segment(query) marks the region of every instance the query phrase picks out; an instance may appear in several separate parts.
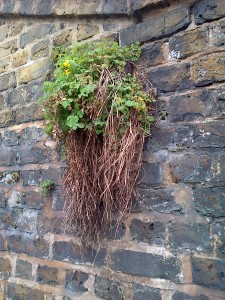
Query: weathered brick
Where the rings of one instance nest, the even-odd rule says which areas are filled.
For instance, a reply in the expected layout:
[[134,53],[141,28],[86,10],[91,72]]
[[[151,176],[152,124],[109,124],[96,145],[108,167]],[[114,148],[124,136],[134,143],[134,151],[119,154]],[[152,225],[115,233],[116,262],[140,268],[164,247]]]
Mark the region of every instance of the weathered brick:
[[185,224],[173,223],[169,225],[169,240],[170,246],[174,248],[176,250],[193,250],[201,252],[211,252],[212,250],[212,240],[210,237],[210,230],[209,225],[205,224],[193,224],[189,225]]
[[195,202],[194,203],[196,211],[198,211],[201,215],[205,216],[214,217],[225,217],[225,203],[224,199],[225,195],[225,188],[219,188],[215,187],[213,188],[198,188],[194,190],[194,198]]
[[12,68],[16,68],[23,65],[27,63],[28,59],[28,54],[27,50],[23,50],[18,52],[17,52],[13,55],[12,56]]
[[[216,241],[216,246],[217,244],[216,250],[217,256],[220,257],[225,258],[225,221],[219,221],[221,222],[216,222],[213,226],[213,234],[217,236]],[[224,195],[225,197],[225,192]]]
[[111,254],[111,262],[113,270],[124,272],[122,273],[153,278],[157,278],[168,279],[174,282],[179,282],[180,264],[180,260],[173,257],[164,257],[159,255],[155,255],[150,253],[138,252],[126,250],[118,250]]
[[136,197],[136,201],[134,209],[135,211],[135,209],[141,212],[143,210],[151,211],[155,211],[159,213],[171,213],[179,215],[184,213],[184,207],[181,205],[176,203],[174,195],[175,191],[174,189],[159,189],[155,190],[151,189],[138,189],[138,194]]
[[169,111],[169,118],[173,121],[190,121],[194,119],[209,117],[212,111],[212,106],[211,101],[204,96],[206,96],[203,92],[199,91],[195,91],[184,95],[174,96],[171,97],[169,104],[168,113]]
[[0,42],[1,42],[6,38],[8,37],[9,29],[9,24],[5,25],[1,25],[0,38]]
[[37,282],[41,283],[42,284],[46,284],[56,286],[59,284],[58,281],[57,277],[58,273],[58,269],[54,267],[49,267],[45,265],[43,266],[39,265],[37,269]]
[[80,271],[66,270],[65,275],[65,287],[73,291],[80,292],[84,292],[89,290],[85,287],[84,288],[84,284],[87,280],[89,276],[85,273]]
[[3,95],[0,95],[0,110],[4,109],[5,105],[4,95],[3,97]]
[[16,171],[17,172],[10,171],[8,172],[0,172],[0,184],[9,185],[18,183],[18,182],[20,178],[20,172]]
[[17,228],[22,231],[31,233],[35,232],[37,228],[38,212],[37,210],[28,209],[24,209],[22,213],[19,215],[17,224]]
[[163,54],[162,47],[163,43],[161,42],[153,42],[142,47],[142,52],[139,61],[140,64],[146,67],[149,67],[164,63],[165,61],[164,55]]
[[60,190],[56,190],[54,191],[53,192],[53,197],[52,208],[55,210],[63,210],[65,203],[63,196]]
[[7,91],[7,93],[5,95],[5,101],[8,107],[10,107],[14,106],[18,104],[21,104],[25,102],[27,93],[26,88],[27,87],[20,87]]
[[164,0],[141,0],[143,1],[135,0],[131,0],[131,5],[132,11],[140,10],[141,9],[145,8],[149,6],[161,5],[165,3],[166,5],[166,1]]
[[189,89],[193,86],[190,76],[191,76],[190,71],[190,66],[187,62],[183,64],[166,66],[155,68],[150,69],[148,73],[148,78],[153,85],[153,86],[157,88],[159,92],[171,92]]
[[15,153],[10,149],[6,148],[2,148],[1,151],[0,162],[0,166],[7,166],[14,165],[16,162],[15,157]]
[[0,190],[0,208],[5,208],[6,204],[6,200],[7,194],[4,190]]
[[27,208],[38,209],[40,209],[43,205],[44,199],[43,195],[40,194],[40,192],[33,191],[29,191],[29,192],[24,193],[24,197],[25,205]]
[[47,295],[50,295],[48,294],[43,292],[43,291],[32,288],[27,286],[14,283],[8,283],[8,288],[6,292],[5,298],[7,299],[18,300],[45,300]]
[[65,261],[63,260],[68,260],[76,264],[89,264],[93,263],[98,266],[102,266],[104,264],[105,256],[106,254],[105,249],[103,249],[97,252],[96,250],[89,247],[83,248],[82,249],[77,245],[72,242],[56,241],[53,245],[53,258],[55,259]]
[[106,1],[103,6],[101,12],[101,13],[106,14],[118,14],[116,15],[123,14],[127,14],[128,12],[127,1],[125,0],[111,0],[110,2]]
[[20,6],[18,10],[19,13],[23,15],[28,15],[32,14],[33,10],[33,4],[35,3],[33,3],[28,0],[20,0]]
[[137,219],[134,219],[131,224],[130,227],[130,233],[132,240],[136,240],[138,242],[142,242],[155,245],[164,245],[165,240],[166,236],[166,225],[162,223],[157,221],[155,222],[151,222],[147,223]]
[[225,22],[224,20],[220,20],[222,21],[219,21],[215,24],[212,27],[212,41],[213,45],[217,46],[218,47],[223,47],[225,44]]
[[194,82],[196,86],[202,86],[214,83],[215,82],[225,81],[225,57],[224,53],[214,53],[209,55],[201,57],[193,61],[192,67],[193,79]]
[[99,7],[101,3],[101,0],[97,0],[89,2],[91,1],[88,0],[84,0],[80,2],[76,10],[76,14],[79,15],[93,15],[101,13]]
[[172,300],[182,300],[180,299],[185,300],[211,300],[208,297],[202,294],[195,296],[191,296],[187,294],[182,292],[176,291],[173,295],[173,296]]
[[22,31],[25,26],[25,22],[22,21],[21,23],[18,19],[13,22],[13,21],[10,22],[10,26],[9,30],[8,35],[11,36],[11,37],[16,35],[22,32]]
[[225,16],[225,10],[224,1],[222,0],[200,0],[195,4],[194,11],[195,20],[196,24],[201,24],[205,22],[221,18],[221,17]]
[[0,229],[13,229],[17,228],[18,220],[19,216],[21,212],[22,211],[18,209],[15,209],[11,210],[0,210]]
[[170,35],[181,30],[186,28],[190,23],[190,19],[188,9],[184,7],[171,11],[166,14],[158,16],[154,16],[138,24],[133,25],[121,31],[120,35],[120,39],[121,45],[128,45],[135,41],[144,42],[148,41],[152,41],[158,38],[162,38]]
[[12,190],[10,193],[8,200],[7,198],[7,203],[10,208],[14,208],[16,207],[20,208],[24,207],[25,203],[25,194],[21,192],[16,190]]
[[28,44],[38,39],[46,37],[46,35],[53,33],[54,29],[54,25],[49,23],[45,23],[47,24],[41,24],[30,29],[26,32],[21,35],[20,38],[20,47],[23,48]]
[[47,58],[40,60],[36,61],[29,65],[27,65],[19,69],[18,73],[19,83],[26,83],[28,82],[45,76],[48,70],[49,71],[51,68],[51,60],[48,58]]
[[225,290],[225,279],[224,281],[225,273],[225,260],[214,259],[210,259],[197,257],[193,257],[191,258],[192,266],[192,272],[193,282],[194,284],[203,285],[203,286]]
[[197,29],[182,33],[178,35],[171,37],[169,41],[170,58],[182,59],[192,55],[206,50],[207,47],[209,42],[208,39],[208,29],[206,28],[204,29]]
[[77,30],[77,40],[79,41],[84,40],[93,36],[99,33],[100,30],[98,26],[96,26],[88,24],[79,24]]
[[43,86],[43,82],[39,80],[37,81],[33,81],[27,84],[27,96],[26,101],[29,102],[35,102],[43,96],[43,89],[42,91]]
[[[0,111],[0,125],[1,129],[2,127],[6,127],[12,125],[15,121],[15,111],[7,109],[5,110]],[[1,78],[0,81],[1,83]]]
[[65,30],[61,32],[62,33],[56,35],[53,40],[55,46],[64,45],[69,46],[72,42],[72,37],[73,39],[72,33],[72,29],[65,29]]
[[160,289],[154,288],[147,286],[146,286],[139,284],[133,284],[132,288],[133,294],[133,300],[161,300],[162,298],[160,293]]
[[46,169],[32,170],[22,171],[22,182],[24,186],[39,186],[41,182],[48,179],[53,181],[56,184],[60,183],[59,182],[59,176],[60,178],[59,170],[50,168],[45,170]]
[[0,73],[3,73],[8,71],[9,70],[10,58],[11,57],[6,57],[0,60]]
[[5,239],[3,235],[1,233],[0,236],[0,251],[4,251],[7,250],[7,249],[5,245]]
[[21,107],[16,108],[14,115],[15,115],[15,123],[18,124],[24,123],[37,120],[42,120],[43,118],[43,113],[41,105],[40,105],[37,103],[29,103],[31,104],[24,105]]
[[35,14],[40,15],[50,15],[52,13],[52,9],[53,5],[55,2],[54,0],[44,1],[46,0],[39,0],[39,3],[38,1],[37,6],[35,10]]
[[9,259],[7,258],[1,258],[0,256],[0,279],[5,279],[10,276],[11,272],[11,264]]
[[13,252],[20,253],[24,253],[31,256],[38,257],[45,257],[48,255],[49,251],[49,246],[47,241],[42,237],[32,236],[30,234],[22,233],[24,234],[15,233],[13,234],[8,236],[7,238],[8,246],[8,250]]
[[[67,2],[66,2],[63,0],[58,0],[60,1],[56,1],[52,8],[53,14],[60,15],[74,15],[76,14],[77,6],[74,2],[73,0],[67,0]],[[81,4],[83,2],[82,0]]]
[[116,281],[110,280],[110,279],[99,276],[96,276],[95,279],[94,287],[94,291],[95,295],[101,299],[115,299],[120,300],[124,299],[123,294],[122,288],[120,283]]
[[17,259],[16,263],[16,267],[15,276],[30,280],[32,279],[32,264],[30,262],[19,259]]
[[43,40],[45,41],[41,41],[32,46],[31,51],[31,57],[32,59],[36,59],[41,57],[48,56],[49,52],[49,47],[50,41],[48,40]]
[[50,162],[51,160],[51,149],[43,146],[41,147],[34,146],[30,148],[26,148],[22,147],[15,151],[17,159],[17,164],[23,165],[31,163],[41,163]]
[[2,12],[5,13],[12,13],[13,10],[15,5],[15,0],[3,0],[4,5],[3,6]]
[[122,239],[125,233],[126,229],[126,227],[124,223],[120,223],[118,224],[114,221],[112,221],[111,224],[110,224],[103,230],[102,237],[106,237],[108,239],[117,240]]
[[13,88],[16,86],[16,82],[15,73],[7,73],[9,74],[5,74],[1,76],[0,77],[0,92],[1,92],[8,89]]
[[151,185],[158,184],[162,182],[162,172],[160,163],[148,163],[146,162],[142,164],[142,168],[140,172],[139,179],[139,184],[142,185]]
[[0,50],[0,58],[6,57],[7,56],[17,51],[18,47],[17,46],[17,40],[15,39],[4,43],[1,43]]

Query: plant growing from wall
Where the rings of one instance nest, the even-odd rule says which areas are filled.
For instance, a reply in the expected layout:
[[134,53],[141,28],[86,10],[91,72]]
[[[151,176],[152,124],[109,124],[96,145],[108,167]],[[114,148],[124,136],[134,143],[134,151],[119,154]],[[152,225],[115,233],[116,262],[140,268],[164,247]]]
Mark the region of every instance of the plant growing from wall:
[[43,181],[40,184],[39,189],[41,193],[41,194],[46,195],[50,192],[49,191],[53,189],[54,187],[54,182],[48,179]]
[[154,119],[151,113],[151,105],[155,100],[151,89],[147,89],[148,84],[143,74],[134,64],[140,56],[140,46],[136,44],[121,48],[116,42],[93,42],[77,43],[67,49],[56,49],[54,53],[55,69],[52,81],[44,82],[44,95],[41,101],[43,105],[46,122],[46,131],[58,140],[63,140],[66,146],[67,170],[63,179],[62,186],[66,203],[66,214],[69,225],[74,228],[84,242],[96,241],[100,231],[104,230],[105,226],[111,222],[113,213],[117,214],[118,223],[124,214],[129,210],[132,192],[140,170],[142,151],[145,136],[150,133],[150,126]]

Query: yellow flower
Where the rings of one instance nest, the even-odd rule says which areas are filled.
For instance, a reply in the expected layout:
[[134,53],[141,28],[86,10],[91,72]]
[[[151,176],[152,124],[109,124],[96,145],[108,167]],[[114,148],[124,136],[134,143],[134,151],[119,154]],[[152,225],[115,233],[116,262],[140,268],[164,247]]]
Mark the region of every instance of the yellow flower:
[[67,69],[64,71],[67,76],[70,74],[70,71],[71,70]]
[[63,66],[69,68],[70,67],[70,63],[69,60],[66,60],[63,64]]

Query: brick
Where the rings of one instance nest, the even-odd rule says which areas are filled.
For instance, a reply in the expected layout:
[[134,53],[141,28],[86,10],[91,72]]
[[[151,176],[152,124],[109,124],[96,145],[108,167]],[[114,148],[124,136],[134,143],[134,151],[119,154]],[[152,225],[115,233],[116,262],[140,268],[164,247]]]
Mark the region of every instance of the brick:
[[72,29],[66,29],[59,34],[54,37],[53,42],[55,46],[65,45],[67,46],[71,45],[73,37],[72,33]]
[[184,95],[174,96],[173,95],[170,99],[168,111],[169,113],[169,118],[173,121],[190,121],[196,119],[203,119],[210,116],[210,115],[212,111],[212,106],[211,101],[208,100],[203,92],[199,91],[195,91]]
[[208,297],[202,294],[195,296],[191,296],[187,294],[182,292],[176,291],[173,295],[173,296],[172,300],[182,300],[180,299],[185,300],[211,300]]
[[2,142],[5,147],[7,147],[16,146],[20,144],[20,137],[19,133],[13,130],[5,130],[3,133],[2,138]]
[[216,235],[216,249],[217,257],[220,257],[225,258],[225,221],[219,221],[221,222],[216,222],[213,226],[213,234]]
[[37,282],[38,282],[42,284],[46,284],[50,285],[55,286],[59,285],[57,277],[58,275],[58,269],[53,267],[49,267],[45,265],[43,266],[39,265],[37,269]]
[[18,151],[16,151],[17,160],[17,164],[23,165],[31,163],[41,163],[50,162],[51,160],[51,152],[50,148],[42,146],[42,147],[33,146],[32,148],[25,148],[21,147]]
[[26,101],[29,102],[35,102],[43,96],[43,89],[42,91],[43,86],[43,82],[39,80],[37,81],[33,81],[27,84],[27,97]]
[[15,276],[30,280],[32,279],[32,264],[30,262],[19,259],[17,259],[16,263],[16,267]]
[[52,8],[55,1],[53,0],[46,1],[44,0],[40,0],[37,4],[37,6],[35,10],[35,14],[40,15],[50,15],[52,12]]
[[169,43],[170,58],[182,59],[200,52],[204,52],[208,46],[209,41],[208,40],[208,32],[207,28],[203,29],[197,29],[182,33],[177,35],[170,38]]
[[22,174],[21,174],[23,186],[39,186],[41,182],[48,179],[52,181],[56,184],[60,183],[59,182],[59,176],[60,178],[59,170],[50,168],[45,170],[46,169],[32,170],[22,171]]
[[24,209],[22,213],[22,214],[19,215],[17,226],[18,229],[25,232],[32,233],[36,231],[37,230],[38,212],[38,211],[30,209]]
[[190,23],[190,19],[188,9],[184,7],[171,11],[166,14],[158,16],[154,16],[138,24],[133,25],[121,31],[120,36],[120,42],[122,46],[131,44],[133,42],[137,41],[142,42],[151,41],[168,36],[181,30],[186,28]]
[[23,51],[16,52],[16,53],[12,55],[12,68],[16,68],[20,66],[25,65],[28,61],[28,54],[27,50],[21,50]]
[[149,67],[165,63],[165,60],[162,49],[163,43],[161,42],[153,42],[142,47],[142,50],[141,55],[139,61],[140,64],[146,67]]
[[111,0],[110,2],[106,1],[103,5],[101,12],[101,13],[106,14],[118,14],[116,15],[123,14],[127,14],[128,12],[127,1],[125,0]]
[[162,298],[160,293],[160,289],[154,288],[147,286],[146,286],[139,284],[133,284],[132,288],[133,294],[133,300],[150,300],[152,299],[157,300],[161,300]]
[[98,34],[100,30],[98,26],[91,25],[87,24],[78,24],[77,33],[77,40],[79,41],[84,40]]
[[111,261],[112,269],[116,271],[120,271],[126,274],[149,277],[150,278],[157,278],[168,279],[174,282],[179,282],[180,264],[179,259],[172,257],[165,257],[148,253],[131,251],[127,250],[118,250],[111,254]]
[[0,95],[0,110],[4,109],[5,105],[5,103],[3,95]]
[[37,103],[29,103],[31,104],[24,105],[21,107],[16,108],[15,113],[15,123],[18,124],[24,123],[37,120],[42,120],[43,118],[42,106]]
[[126,227],[124,223],[120,223],[118,224],[114,221],[112,221],[111,224],[110,224],[103,230],[102,237],[106,237],[107,239],[118,240],[122,239],[125,233],[126,229]]
[[5,191],[4,190],[0,190],[0,208],[5,208],[6,204],[6,199],[7,195]]
[[104,264],[105,256],[106,254],[104,249],[101,250],[97,252],[97,251],[89,247],[81,248],[77,245],[72,242],[56,241],[53,245],[53,258],[57,260],[65,261],[69,261],[76,264],[90,264],[94,263],[97,266],[101,266]]
[[183,64],[166,66],[155,68],[150,69],[148,73],[148,78],[149,80],[158,91],[163,93],[167,92],[171,92],[184,90],[189,89],[193,86],[193,84],[190,77],[190,66],[187,62]]
[[0,256],[0,279],[5,279],[10,276],[11,272],[11,264],[9,259],[7,258],[1,258]]
[[191,258],[192,266],[192,271],[193,283],[195,284],[202,285],[206,287],[215,288],[222,290],[225,290],[225,283],[224,279],[225,273],[225,260],[213,259],[209,259],[197,257],[193,257]]
[[85,292],[89,290],[85,287],[84,288],[84,284],[88,279],[89,275],[85,273],[80,271],[66,270],[65,275],[65,287],[73,291],[78,292]]
[[74,2],[73,0],[67,0],[67,2],[63,1],[64,0],[60,0],[56,2],[52,9],[53,14],[60,15],[74,15],[76,14],[77,6]]
[[0,60],[0,73],[4,73],[8,71],[9,70],[10,58],[11,57],[6,57]]
[[120,283],[116,281],[110,280],[110,279],[99,276],[95,276],[94,289],[94,291],[95,295],[101,299],[115,299],[120,300],[124,299],[123,294],[122,287]]
[[5,101],[8,107],[12,107],[16,105],[21,104],[25,102],[27,93],[26,88],[27,87],[19,87],[12,90],[7,91],[7,93],[5,95]]
[[0,50],[0,58],[6,57],[7,56],[17,51],[18,47],[17,46],[17,40],[15,39],[4,43],[1,43]]
[[10,171],[12,172],[8,171],[10,172],[0,172],[0,184],[9,185],[10,185],[18,183],[18,182],[20,178],[20,172],[16,172]]
[[192,67],[193,79],[194,82],[196,86],[202,86],[214,83],[215,82],[220,82],[225,80],[225,72],[224,53],[214,53],[209,55],[201,57],[193,61]]
[[15,229],[17,228],[18,220],[19,216],[21,212],[19,209],[14,209],[12,210],[0,210],[0,229]]
[[215,187],[211,188],[198,188],[194,190],[194,197],[195,203],[194,201],[194,206],[197,212],[204,216],[215,217],[215,218],[220,217],[225,217],[225,205],[224,201],[225,193],[225,188],[220,188]]
[[18,73],[19,83],[26,83],[28,82],[45,76],[48,70],[49,71],[51,68],[51,62],[49,58],[47,58],[37,61],[36,61],[29,65],[27,65],[19,69]]
[[50,40],[46,40],[39,42],[32,46],[31,51],[31,57],[32,59],[36,59],[41,57],[48,56],[49,54],[49,50]]
[[21,35],[20,38],[20,47],[23,48],[28,44],[31,43],[37,39],[45,38],[45,36],[54,32],[54,25],[50,24],[51,23],[47,23],[45,24],[41,24],[30,29],[26,32]]
[[141,0],[143,1],[135,0],[131,0],[131,7],[132,11],[134,11],[142,9],[150,6],[161,5],[165,3],[166,5],[166,1],[164,0]]
[[156,245],[164,245],[166,236],[166,228],[165,224],[162,223],[157,221],[155,222],[149,222],[147,223],[137,219],[135,219],[131,222],[130,229],[130,233],[132,240],[134,240],[138,242],[141,242]]
[[8,36],[9,29],[9,25],[8,24],[6,25],[1,25],[0,40],[0,42],[4,41],[4,38],[5,40]]
[[184,224],[174,223],[175,224],[170,224],[169,229],[169,243],[172,248],[183,251],[184,250],[193,250],[201,252],[211,252],[212,250],[212,240],[210,237],[210,230],[209,225],[205,224],[192,224],[188,225]]
[[7,73],[9,74],[1,75],[0,78],[0,92],[1,92],[8,89],[13,88],[16,86],[16,82],[15,73]]
[[224,1],[222,0],[201,0],[196,3],[194,7],[194,15],[196,24],[201,24],[205,22],[210,21],[221,18],[224,16],[225,16],[225,12]]
[[[0,128],[5,127],[12,125],[15,121],[15,112],[13,110],[9,110],[8,109],[0,111]],[[0,81],[1,83],[1,78]]]
[[225,44],[225,22],[224,20],[220,20],[222,21],[218,21],[215,25],[212,26],[212,41],[213,45],[219,47],[223,47]]
[[54,191],[53,192],[53,197],[52,208],[55,210],[63,210],[65,203],[63,196],[60,190],[56,190]]
[[91,1],[88,0],[84,0],[80,2],[76,10],[76,14],[79,16],[80,15],[93,15],[101,13],[101,12],[99,8],[101,3],[101,0],[97,0],[89,2]]
[[45,300],[47,295],[49,295],[49,294],[42,292],[44,291],[39,290],[23,285],[17,284],[13,282],[14,283],[8,283],[8,288],[5,295],[7,298],[5,299],[20,300]]
[[33,191],[29,191],[24,194],[24,197],[25,205],[27,208],[38,209],[42,208],[44,200],[44,198],[40,193],[40,192]]
[[11,208],[20,208],[24,207],[25,203],[25,194],[21,192],[16,190],[12,190],[9,197],[7,201],[8,206]]
[[158,184],[162,182],[162,172],[160,163],[147,163],[147,162],[142,164],[142,168],[140,172],[139,179],[139,184],[142,185],[151,185]]
[[32,14],[33,10],[33,3],[28,0],[20,0],[20,6],[18,12],[23,15],[28,15]]
[[17,253],[24,253],[31,256],[36,257],[44,257],[48,256],[49,250],[49,246],[47,241],[42,237],[32,236],[29,234],[23,233],[22,235],[18,233],[14,233],[14,234],[8,236],[7,238],[8,246],[8,250]]
[[15,0],[4,0],[3,3],[4,3],[2,11],[4,13],[12,13],[13,10],[15,5]]
[[10,37],[11,35],[11,37],[16,35],[22,32],[23,28],[25,27],[25,23],[23,22],[19,22],[18,18],[17,21],[16,19],[13,23],[11,20],[10,25],[9,31],[8,33]]
[[0,251],[4,251],[7,250],[5,246],[5,239],[3,235],[1,233],[0,235]]

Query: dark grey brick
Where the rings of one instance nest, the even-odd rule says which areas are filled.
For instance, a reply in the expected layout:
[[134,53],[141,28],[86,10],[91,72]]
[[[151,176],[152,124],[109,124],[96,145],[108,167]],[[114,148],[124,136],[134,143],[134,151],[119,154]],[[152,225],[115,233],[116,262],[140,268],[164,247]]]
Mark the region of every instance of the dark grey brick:
[[31,288],[32,287],[26,287],[28,286],[12,283],[8,283],[8,287],[5,295],[6,299],[19,300],[45,300],[47,295],[50,296],[49,294],[43,292],[43,291]]
[[87,280],[89,276],[86,273],[78,271],[66,270],[65,281],[65,287],[73,291],[80,292],[84,292],[88,291],[88,289],[84,287],[84,284]]
[[159,92],[165,93],[166,92],[171,92],[185,90],[190,88],[194,85],[193,84],[190,77],[190,65],[187,63],[183,64],[167,66],[164,66],[156,68],[152,68],[148,73],[148,78],[153,85],[153,86],[157,88]]
[[49,267],[45,265],[43,266],[39,265],[37,269],[37,282],[41,283],[42,284],[46,284],[55,286],[59,284],[58,281],[57,277],[58,273],[58,269],[53,267]]
[[161,300],[162,298],[160,293],[160,289],[153,288],[148,286],[146,286],[139,284],[133,284],[132,291],[133,289],[133,300]]
[[33,10],[33,4],[35,4],[29,1],[31,0],[20,0],[20,4],[19,11],[20,14],[28,15],[32,14]]
[[168,36],[174,33],[186,28],[190,24],[190,20],[188,8],[183,7],[175,10],[171,11],[164,15],[157,16],[153,16],[150,18],[138,24],[133,25],[123,30],[120,34],[120,39],[121,45],[128,45],[136,41],[142,42],[151,41]]
[[4,258],[0,257],[0,279],[6,279],[10,276],[11,272],[11,263],[9,259],[8,258]]
[[170,246],[174,248],[174,250],[182,250],[180,251],[187,250],[194,250],[200,252],[211,252],[213,244],[212,246],[213,241],[210,237],[210,229],[209,225],[205,224],[193,224],[191,225],[175,223],[176,224],[170,224],[169,229],[169,242]]
[[193,283],[195,284],[202,285],[206,287],[215,288],[222,290],[225,290],[225,260],[215,259],[211,259],[196,257],[192,257],[191,261],[192,263],[192,271]]
[[96,296],[102,299],[111,300],[123,300],[123,293],[121,285],[119,282],[111,280],[110,279],[99,276],[96,276],[95,279],[94,287],[94,291]]
[[182,292],[176,291],[174,295],[173,296],[172,300],[211,300],[208,297],[202,294],[201,294],[197,296],[191,296],[187,294]]
[[16,266],[15,276],[16,275],[18,277],[24,278],[29,280],[30,279],[31,281],[32,277],[32,264],[30,262],[19,259],[17,259]]
[[155,43],[151,43],[144,46],[142,48],[141,57],[140,55],[139,63],[144,66],[147,67],[156,66],[154,65],[162,64],[165,60],[162,49],[163,43],[161,42],[153,42]]
[[49,34],[51,34],[54,30],[54,25],[48,23],[46,24],[41,24],[30,29],[26,32],[21,35],[20,40],[20,47],[23,48],[28,44],[32,42],[36,39],[39,39],[44,37]]
[[225,258],[225,225],[225,221],[219,221],[221,222],[216,222],[213,226],[213,234],[217,236],[216,242],[217,244],[217,250],[216,248],[217,255],[218,257]]
[[224,16],[225,16],[225,10],[224,1],[222,0],[201,0],[197,2],[194,8],[194,12],[195,20],[196,24],[201,24],[205,22],[210,21],[221,18]]
[[52,8],[54,4],[55,0],[50,0],[46,1],[44,0],[40,0],[37,5],[35,12],[35,14],[40,15],[50,15],[52,12]]
[[18,104],[22,104],[26,99],[26,87],[19,87],[21,88],[14,89],[6,93],[5,98],[5,99],[7,106],[11,107]]
[[49,52],[49,46],[50,42],[49,40],[45,40],[35,44],[31,49],[31,57],[34,59],[40,58],[41,57],[48,56]]
[[166,227],[163,223],[157,221],[155,222],[151,222],[147,223],[140,221],[142,220],[134,219],[131,224],[130,227],[130,232],[132,239],[137,241],[140,242],[157,245],[163,245],[165,241],[165,235],[166,235],[165,231]]
[[168,279],[174,282],[179,282],[180,264],[180,260],[173,257],[165,257],[148,253],[131,251],[127,250],[118,250],[111,254],[111,260],[112,268],[117,271],[120,271],[124,273],[133,275],[142,276],[153,278],[157,278]]
[[142,169],[141,169],[138,181],[139,181],[139,185],[151,185],[158,184],[162,182],[162,172],[160,163],[150,163],[144,162],[142,165]]
[[215,188],[196,188],[194,191],[194,201],[195,199],[194,205],[197,212],[204,216],[215,217],[225,217],[225,200],[224,202],[225,196],[225,188],[219,188],[213,187]]
[[5,13],[12,13],[13,10],[15,5],[15,0],[3,0],[4,5],[3,8],[2,12]]
[[105,1],[102,8],[102,13],[105,14],[118,14],[116,15],[123,14],[127,14],[128,11],[127,2],[126,0],[112,0],[108,1]]

